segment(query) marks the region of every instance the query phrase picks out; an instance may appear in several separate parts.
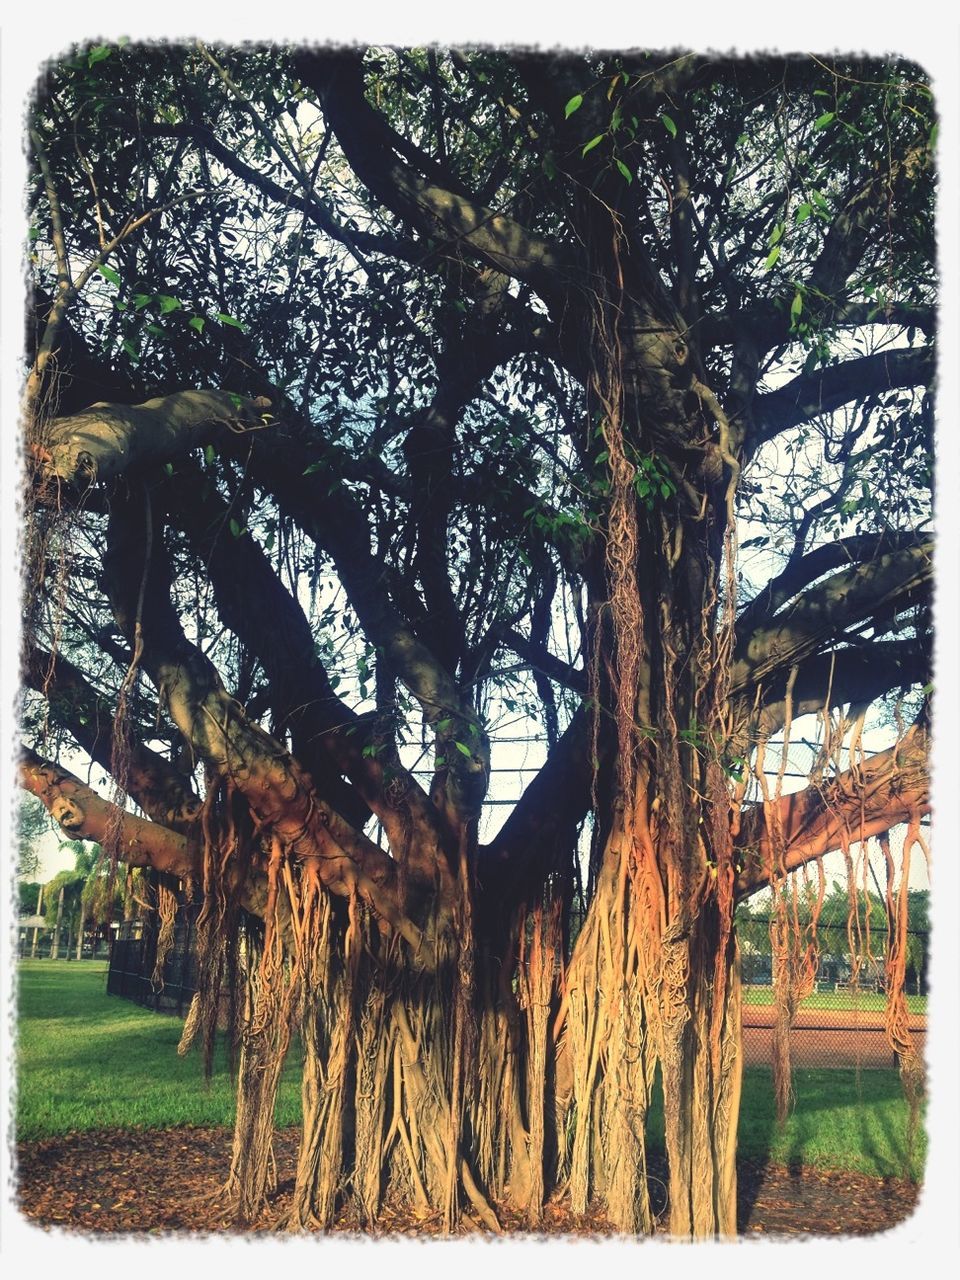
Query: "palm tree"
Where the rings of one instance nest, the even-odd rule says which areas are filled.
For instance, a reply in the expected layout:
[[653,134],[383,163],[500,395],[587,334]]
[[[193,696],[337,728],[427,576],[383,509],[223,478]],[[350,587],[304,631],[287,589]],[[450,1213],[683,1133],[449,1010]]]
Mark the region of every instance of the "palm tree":
[[107,916],[109,875],[100,844],[74,839],[61,845],[61,849],[74,852],[74,869],[61,871],[45,888],[47,908],[47,923],[55,928],[54,944],[51,953],[54,959],[58,953],[61,927],[65,922],[68,930],[68,949],[76,930],[76,958],[81,959],[84,931],[88,922],[101,923]]

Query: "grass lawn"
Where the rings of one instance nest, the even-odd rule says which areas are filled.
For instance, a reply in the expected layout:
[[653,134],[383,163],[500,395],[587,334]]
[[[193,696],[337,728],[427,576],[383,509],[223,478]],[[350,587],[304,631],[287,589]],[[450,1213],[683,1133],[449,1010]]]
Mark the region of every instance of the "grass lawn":
[[[210,1082],[204,1080],[201,1054],[196,1046],[182,1059],[176,1052],[182,1026],[178,1018],[146,1010],[125,999],[106,995],[106,961],[23,960],[19,963],[16,1123],[18,1140],[40,1139],[67,1132],[106,1128],[161,1128],[176,1125],[232,1125],[234,1117],[233,1090],[225,1053],[219,1053]],[[289,1059],[279,1088],[278,1123],[293,1124],[300,1120],[299,1074],[296,1063]]]
[[[800,1003],[801,1008],[828,1010],[858,1010],[862,1012],[882,1012],[885,1008],[885,995],[877,992],[862,992],[854,993],[847,991],[821,991],[813,993]],[[773,992],[771,987],[759,987],[743,986],[743,1001],[745,1005],[764,1006],[773,1004]],[[907,995],[907,1001],[909,1013],[921,1015],[927,1012],[927,996]]]
[[[147,1011],[126,1000],[106,995],[105,962],[23,961],[19,965],[18,1084],[16,1102],[17,1137],[22,1140],[47,1138],[71,1131],[117,1128],[163,1128],[179,1125],[232,1125],[234,1114],[233,1091],[224,1055],[217,1061],[211,1082],[204,1082],[198,1050],[181,1059],[175,1052],[181,1029],[180,1019]],[[811,1069],[794,1072],[795,1108],[781,1132],[774,1118],[771,1072],[764,1067],[745,1071],[740,1127],[740,1154],[782,1163],[848,1169],[879,1177],[907,1175],[908,1115],[897,1075],[893,1070]],[[296,1051],[292,1051],[281,1082],[276,1121],[283,1127],[300,1121],[299,1073]],[[919,1129],[908,1176],[921,1177],[926,1135]],[[651,1144],[662,1134],[662,1105],[658,1101],[650,1116]]]

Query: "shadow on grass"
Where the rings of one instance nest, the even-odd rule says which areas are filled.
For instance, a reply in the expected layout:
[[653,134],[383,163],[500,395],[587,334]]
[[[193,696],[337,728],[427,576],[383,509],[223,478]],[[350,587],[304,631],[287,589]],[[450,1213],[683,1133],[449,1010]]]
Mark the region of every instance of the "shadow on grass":
[[910,1151],[909,1110],[897,1073],[894,1069],[800,1068],[793,1072],[794,1104],[782,1128],[776,1123],[771,1070],[751,1067],[745,1074],[739,1148],[741,1155],[782,1164],[795,1171],[807,1166],[851,1170],[878,1178],[891,1177],[921,1180],[925,1150],[925,1135],[919,1127]]
[[[739,1126],[738,1161],[740,1172],[738,1198],[738,1225],[742,1232],[749,1224],[766,1169],[771,1165],[783,1166],[798,1181],[809,1168],[855,1172],[879,1179],[890,1177],[921,1181],[927,1139],[921,1123],[910,1146],[909,1109],[896,1071],[891,1069],[820,1068],[798,1069],[793,1072],[794,1103],[783,1127],[777,1125],[771,1068],[755,1067],[745,1069]],[[662,1088],[658,1072],[646,1129],[652,1171],[657,1173],[663,1161],[665,1147]]]

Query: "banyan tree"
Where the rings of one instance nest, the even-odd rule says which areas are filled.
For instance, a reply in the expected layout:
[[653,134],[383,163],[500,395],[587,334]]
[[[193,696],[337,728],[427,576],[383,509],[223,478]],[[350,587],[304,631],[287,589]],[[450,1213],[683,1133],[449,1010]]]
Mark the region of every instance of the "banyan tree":
[[[302,1063],[303,1124],[290,1225],[326,1227],[346,1200],[368,1225],[394,1200],[455,1230],[464,1213],[495,1231],[505,1204],[537,1226],[547,1197],[565,1194],[576,1214],[598,1205],[626,1233],[654,1229],[647,1175],[648,1110],[662,1090],[671,1232],[686,1238],[733,1234],[742,1053],[736,903],[772,889],[781,1104],[787,1105],[788,1022],[816,967],[816,927],[798,925],[797,894],[823,894],[825,854],[845,854],[854,899],[864,848],[878,839],[886,854],[888,1029],[914,1099],[923,1075],[905,1020],[906,861],[925,850],[930,669],[934,112],[924,71],[895,59],[459,49],[214,47],[99,45],[72,50],[45,67],[28,115],[30,287],[25,391],[23,734],[20,779],[70,835],[100,841],[114,866],[153,868],[163,944],[177,896],[199,902],[201,979],[180,1048],[228,1035],[236,1051],[236,1140],[222,1195],[244,1220],[271,1194],[274,1094],[288,1053]],[[510,727],[545,747],[503,805]],[[786,766],[793,733],[811,742],[809,778],[798,790]]]

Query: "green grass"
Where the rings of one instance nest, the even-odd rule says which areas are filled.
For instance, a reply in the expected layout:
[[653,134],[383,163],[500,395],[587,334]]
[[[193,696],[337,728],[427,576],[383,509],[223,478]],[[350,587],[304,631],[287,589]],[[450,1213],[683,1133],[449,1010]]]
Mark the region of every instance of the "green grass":
[[897,1071],[890,1069],[871,1070],[810,1068],[793,1071],[794,1106],[782,1130],[776,1126],[771,1069],[758,1067],[746,1070],[739,1128],[739,1150],[742,1155],[769,1159],[775,1163],[850,1170],[876,1177],[908,1177],[921,1180],[926,1152],[926,1132],[919,1122],[910,1153],[909,1112]]
[[[19,968],[18,1083],[16,1110],[18,1139],[42,1139],[73,1131],[233,1124],[233,1091],[224,1055],[216,1061],[213,1078],[207,1085],[196,1049],[183,1059],[175,1053],[182,1023],[176,1018],[147,1011],[126,1000],[106,995],[106,964],[99,962],[42,961],[22,961]],[[894,1070],[802,1069],[794,1072],[795,1105],[782,1131],[776,1128],[770,1069],[752,1067],[745,1072],[740,1124],[740,1154],[784,1164],[853,1170],[874,1176],[921,1176],[927,1138],[920,1127],[908,1166],[908,1110]],[[277,1114],[278,1125],[294,1125],[300,1121],[299,1070],[294,1049],[283,1072]],[[657,1098],[649,1120],[651,1145],[662,1145],[662,1102]]]
[[[235,1107],[226,1053],[218,1053],[210,1082],[204,1080],[200,1052],[195,1048],[183,1059],[176,1052],[182,1026],[180,1019],[146,1010],[127,1000],[106,995],[106,962],[22,961],[19,966],[16,1121],[17,1138],[30,1141],[68,1132],[110,1128],[162,1128],[177,1125],[232,1125]],[[300,1122],[299,1072],[291,1054],[281,1082],[277,1116],[281,1125]]]
[[[843,992],[824,991],[813,993],[800,1003],[800,1008],[827,1010],[858,1010],[862,1012],[882,1012],[885,1008],[885,997],[882,993],[870,992]],[[744,1005],[767,1006],[773,1003],[773,988],[743,986],[743,1001]],[[907,995],[908,1012],[915,1014],[925,1014],[927,1010],[927,996]]]

